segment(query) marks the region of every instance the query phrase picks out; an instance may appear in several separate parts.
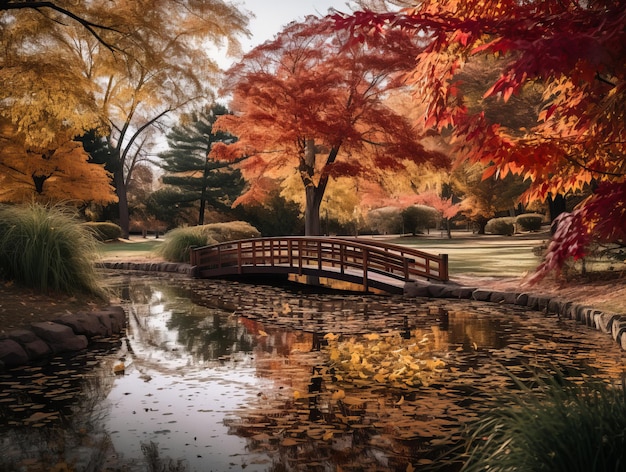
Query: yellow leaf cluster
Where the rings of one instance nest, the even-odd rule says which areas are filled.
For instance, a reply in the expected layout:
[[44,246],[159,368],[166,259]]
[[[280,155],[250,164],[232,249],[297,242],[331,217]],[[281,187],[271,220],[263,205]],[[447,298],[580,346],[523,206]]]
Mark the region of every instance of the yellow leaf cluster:
[[416,340],[417,332],[413,332],[408,340],[397,334],[366,334],[359,337],[352,337],[343,341],[340,336],[330,333],[324,337],[328,342],[326,349],[332,366],[337,373],[337,378],[360,380],[372,380],[378,383],[404,388],[428,385],[436,378],[445,367],[445,361],[433,356],[428,347],[429,341],[427,337],[420,340]]

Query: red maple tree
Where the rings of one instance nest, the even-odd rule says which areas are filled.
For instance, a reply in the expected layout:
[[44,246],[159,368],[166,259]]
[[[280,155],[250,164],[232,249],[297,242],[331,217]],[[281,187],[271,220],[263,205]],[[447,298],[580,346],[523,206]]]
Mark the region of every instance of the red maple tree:
[[362,43],[345,46],[349,39],[347,32],[336,29],[333,24],[316,17],[307,17],[303,23],[291,23],[274,39],[254,49],[227,73],[225,90],[232,95],[231,109],[233,114],[220,117],[214,127],[238,136],[237,142],[227,145],[215,144],[211,155],[221,160],[246,157],[240,164],[243,173],[250,184],[248,191],[235,204],[264,197],[264,184],[268,178],[282,179],[295,173],[299,174],[306,194],[305,217],[305,231],[307,235],[320,235],[319,209],[330,177],[346,175],[368,180],[374,179],[375,171],[382,169],[402,169],[405,161],[426,162],[441,166],[447,165],[447,158],[439,153],[427,151],[420,145],[419,127],[385,103],[389,90],[404,86],[399,73],[407,69],[421,49],[418,38],[405,31],[390,32],[385,52]]
[[[415,95],[428,104],[425,120],[427,126],[450,131],[461,152],[459,159],[480,162],[488,166],[484,177],[517,173],[532,182],[524,196],[527,201],[540,200],[585,189],[592,193],[573,213],[559,217],[558,229],[535,279],[561,267],[567,259],[583,257],[595,241],[626,243],[626,163],[624,157],[626,134],[624,123],[626,107],[626,9],[620,0],[547,0],[520,2],[516,0],[425,0],[416,7],[392,13],[377,14],[365,11],[349,15],[338,14],[333,17],[337,28],[350,32],[352,40],[385,50],[389,33],[400,30],[419,34],[427,44],[408,73],[408,79],[414,86]],[[500,69],[500,76],[485,87],[483,99],[508,101],[513,94],[522,94],[529,87],[540,87],[544,96],[534,124],[527,129],[513,130],[487,117],[483,110],[468,107],[457,79],[464,66],[477,58],[489,56]]]

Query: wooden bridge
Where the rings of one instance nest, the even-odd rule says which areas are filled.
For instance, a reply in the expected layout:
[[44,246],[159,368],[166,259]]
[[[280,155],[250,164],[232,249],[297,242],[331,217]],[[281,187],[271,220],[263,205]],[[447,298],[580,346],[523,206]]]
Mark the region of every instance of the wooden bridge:
[[371,288],[393,293],[403,293],[405,284],[410,281],[422,279],[448,281],[448,259],[446,254],[436,256],[410,248],[363,238],[313,237],[282,237],[278,238],[261,238],[232,241],[210,246],[191,248],[192,276],[199,278],[220,278],[236,276],[271,274],[292,274],[340,280],[361,285],[366,292]]

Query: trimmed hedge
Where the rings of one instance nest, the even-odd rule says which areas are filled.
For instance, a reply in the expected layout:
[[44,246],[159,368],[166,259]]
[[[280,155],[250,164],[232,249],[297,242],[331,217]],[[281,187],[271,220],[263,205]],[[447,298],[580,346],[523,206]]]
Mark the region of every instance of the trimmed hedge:
[[484,232],[493,234],[500,235],[512,236],[515,232],[515,224],[516,218],[512,217],[503,217],[499,218],[494,218],[488,221]]
[[117,239],[122,237],[122,232],[121,228],[117,225],[113,223],[109,222],[87,222],[82,224],[89,229],[97,240],[102,241],[108,241]]
[[521,230],[528,231],[540,231],[543,220],[543,215],[539,214],[528,213],[519,215],[516,219],[516,223],[519,225]]

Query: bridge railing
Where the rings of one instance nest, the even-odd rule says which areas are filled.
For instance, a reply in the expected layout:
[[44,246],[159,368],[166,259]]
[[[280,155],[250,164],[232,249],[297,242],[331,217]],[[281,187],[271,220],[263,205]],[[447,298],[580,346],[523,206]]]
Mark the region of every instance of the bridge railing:
[[285,237],[281,238],[262,238],[233,241],[192,249],[190,261],[196,277],[228,275],[250,273],[256,268],[261,272],[286,271],[302,274],[305,270],[309,272],[346,274],[350,271],[362,273],[362,283],[367,290],[369,275],[375,273],[405,281],[417,278],[424,278],[444,281],[448,280],[448,264],[447,255],[433,255],[414,249],[367,239],[323,237]]

